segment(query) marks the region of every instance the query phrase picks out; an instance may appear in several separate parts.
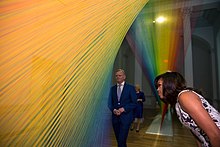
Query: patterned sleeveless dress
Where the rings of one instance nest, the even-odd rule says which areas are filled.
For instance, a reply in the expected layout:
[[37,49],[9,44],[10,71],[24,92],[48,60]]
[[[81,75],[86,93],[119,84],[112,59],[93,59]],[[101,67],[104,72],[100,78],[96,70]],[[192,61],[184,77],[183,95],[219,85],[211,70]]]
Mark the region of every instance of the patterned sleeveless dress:
[[[197,125],[188,113],[185,112],[181,107],[177,98],[177,102],[175,106],[176,112],[178,117],[180,121],[185,127],[189,128],[192,133],[199,139],[202,145],[202,147],[211,147],[210,141],[209,141],[208,137],[202,129],[197,126]],[[210,105],[206,99],[202,96],[194,91],[191,91],[194,93],[199,97],[201,101],[203,106],[209,114],[212,119],[218,127],[220,130],[220,114],[214,107]],[[192,90],[190,90],[183,90],[178,94],[178,98],[183,92],[190,91]]]

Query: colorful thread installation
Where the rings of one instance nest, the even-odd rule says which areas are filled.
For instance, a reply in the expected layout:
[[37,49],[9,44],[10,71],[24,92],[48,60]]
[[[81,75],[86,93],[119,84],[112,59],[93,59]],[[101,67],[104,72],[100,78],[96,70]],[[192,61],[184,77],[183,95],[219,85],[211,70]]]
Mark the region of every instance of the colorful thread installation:
[[[169,10],[169,9],[163,11],[159,9],[158,13],[154,12],[153,8],[160,8],[161,5],[154,6],[150,1],[143,9],[139,14],[130,29],[126,36],[126,38],[134,53],[137,60],[141,66],[144,73],[147,78],[156,97],[158,102],[161,107],[162,117],[162,121],[163,121],[165,115],[168,108],[168,106],[165,106],[160,100],[154,85],[154,79],[157,75],[167,71],[176,71],[180,66],[183,62],[183,36],[179,35],[184,33],[182,31],[183,25],[183,15],[181,11],[176,9]],[[158,22],[161,20],[156,20],[156,18],[163,19],[163,23]],[[172,4],[175,6],[175,3]],[[161,121],[161,127],[162,123]]]
[[105,135],[107,130],[106,128],[107,98],[113,64],[119,48],[124,37],[137,15],[147,2],[147,0],[119,0],[115,1],[109,0],[86,0],[82,1],[74,0],[59,0],[55,1],[41,0],[18,0],[14,1],[1,1],[0,4],[0,43],[1,47],[0,58],[0,121],[0,144],[4,146],[88,146],[92,144],[100,146],[108,140]]

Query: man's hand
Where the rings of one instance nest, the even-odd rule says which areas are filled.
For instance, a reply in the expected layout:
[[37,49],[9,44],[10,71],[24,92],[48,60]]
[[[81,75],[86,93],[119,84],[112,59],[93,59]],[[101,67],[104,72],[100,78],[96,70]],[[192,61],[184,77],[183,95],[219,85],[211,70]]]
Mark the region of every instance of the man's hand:
[[119,108],[120,113],[126,112],[124,111],[126,110],[122,107],[123,108]]
[[119,110],[115,109],[114,108],[113,113],[118,116],[122,114],[121,113],[125,112],[125,110],[122,106],[122,108],[117,109]]
[[115,109],[114,108],[113,113],[118,116],[122,113],[118,110],[116,109]]

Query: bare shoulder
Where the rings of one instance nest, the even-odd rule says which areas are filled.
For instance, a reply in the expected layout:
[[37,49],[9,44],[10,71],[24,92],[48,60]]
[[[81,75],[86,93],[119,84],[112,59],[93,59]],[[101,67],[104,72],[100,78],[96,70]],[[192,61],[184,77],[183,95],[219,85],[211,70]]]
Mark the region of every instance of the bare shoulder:
[[199,100],[199,96],[193,92],[189,90],[190,91],[185,91],[180,94],[178,98],[181,102],[183,100],[186,101],[184,100],[188,101],[186,100],[192,101],[193,99],[198,100]]
[[194,112],[196,111],[194,110],[201,108],[202,106],[201,100],[200,100],[199,96],[194,93],[195,92],[190,91],[186,91],[182,93],[181,93],[178,98],[178,100],[180,104],[184,111],[191,112],[195,111]]

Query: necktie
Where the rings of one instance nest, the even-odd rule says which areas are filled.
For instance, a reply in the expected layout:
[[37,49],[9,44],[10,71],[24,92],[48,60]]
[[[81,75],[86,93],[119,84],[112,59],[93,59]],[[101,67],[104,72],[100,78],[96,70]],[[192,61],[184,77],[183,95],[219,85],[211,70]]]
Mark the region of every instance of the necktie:
[[117,90],[118,101],[120,101],[121,91],[121,84],[119,84]]

